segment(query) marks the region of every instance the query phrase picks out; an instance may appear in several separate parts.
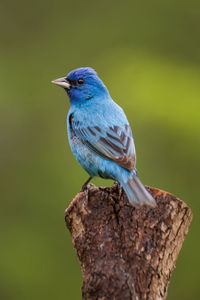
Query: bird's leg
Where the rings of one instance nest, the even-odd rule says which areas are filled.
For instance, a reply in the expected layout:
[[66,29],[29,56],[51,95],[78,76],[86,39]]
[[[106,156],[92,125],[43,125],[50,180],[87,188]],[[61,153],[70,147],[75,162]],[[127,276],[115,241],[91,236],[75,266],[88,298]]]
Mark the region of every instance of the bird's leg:
[[88,183],[91,181],[92,177],[89,177],[85,183],[83,185],[81,189],[81,193],[82,192],[86,190],[88,190],[87,187]]

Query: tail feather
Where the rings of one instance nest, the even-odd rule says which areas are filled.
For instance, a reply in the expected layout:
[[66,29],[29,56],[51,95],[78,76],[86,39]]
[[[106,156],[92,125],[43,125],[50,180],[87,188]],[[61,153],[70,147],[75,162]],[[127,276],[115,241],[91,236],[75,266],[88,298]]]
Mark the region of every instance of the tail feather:
[[134,205],[139,206],[144,205],[148,205],[154,207],[156,206],[156,204],[155,200],[151,195],[146,189],[144,185],[141,182],[138,177],[134,174],[132,178],[129,178],[127,182],[124,184],[122,184],[123,188],[125,191],[130,202]]

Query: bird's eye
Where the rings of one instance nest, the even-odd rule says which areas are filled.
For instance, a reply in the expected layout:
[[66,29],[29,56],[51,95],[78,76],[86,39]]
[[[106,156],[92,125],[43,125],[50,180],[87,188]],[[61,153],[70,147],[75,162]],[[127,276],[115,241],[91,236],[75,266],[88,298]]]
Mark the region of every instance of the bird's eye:
[[79,83],[77,84],[84,84],[85,82],[83,78],[79,78],[77,82]]

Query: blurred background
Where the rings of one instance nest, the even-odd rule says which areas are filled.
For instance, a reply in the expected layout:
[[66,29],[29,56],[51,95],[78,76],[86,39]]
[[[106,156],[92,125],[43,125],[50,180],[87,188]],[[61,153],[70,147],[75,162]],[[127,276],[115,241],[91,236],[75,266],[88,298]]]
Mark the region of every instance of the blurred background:
[[[81,299],[81,271],[64,220],[64,211],[87,178],[85,171],[78,165],[69,148],[66,130],[66,115],[69,108],[68,99],[63,90],[52,85],[51,80],[66,75],[70,70],[82,66],[94,67],[107,86],[113,98],[123,108],[129,119],[135,139],[137,154],[137,167],[142,183],[169,191],[184,200],[192,209],[194,216],[191,227],[178,259],[169,287],[168,300],[200,299],[199,215],[200,125],[200,4],[193,0],[145,1],[62,1],[38,1],[13,0],[1,2],[0,8],[0,57],[1,61],[0,76],[0,183],[1,187],[0,216],[0,300],[53,299]],[[109,185],[113,182],[96,179],[92,182],[97,185]]]

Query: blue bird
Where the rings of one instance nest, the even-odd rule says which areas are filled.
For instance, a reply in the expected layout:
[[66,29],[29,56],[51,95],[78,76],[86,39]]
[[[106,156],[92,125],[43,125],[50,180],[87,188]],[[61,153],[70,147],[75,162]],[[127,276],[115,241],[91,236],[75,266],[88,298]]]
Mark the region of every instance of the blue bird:
[[71,105],[67,117],[67,125],[69,142],[72,152],[82,167],[86,170],[90,177],[83,186],[84,189],[90,180],[95,176],[97,176],[108,179],[112,179],[120,183],[125,191],[130,202],[135,206],[146,204],[154,207],[156,204],[154,199],[146,189],[137,176],[136,168],[136,155],[134,142],[130,126],[125,114],[121,107],[116,104],[112,99],[107,88],[92,68],[87,67],[76,69],[72,71],[65,77],[54,80],[53,83],[64,88],[67,93]]

